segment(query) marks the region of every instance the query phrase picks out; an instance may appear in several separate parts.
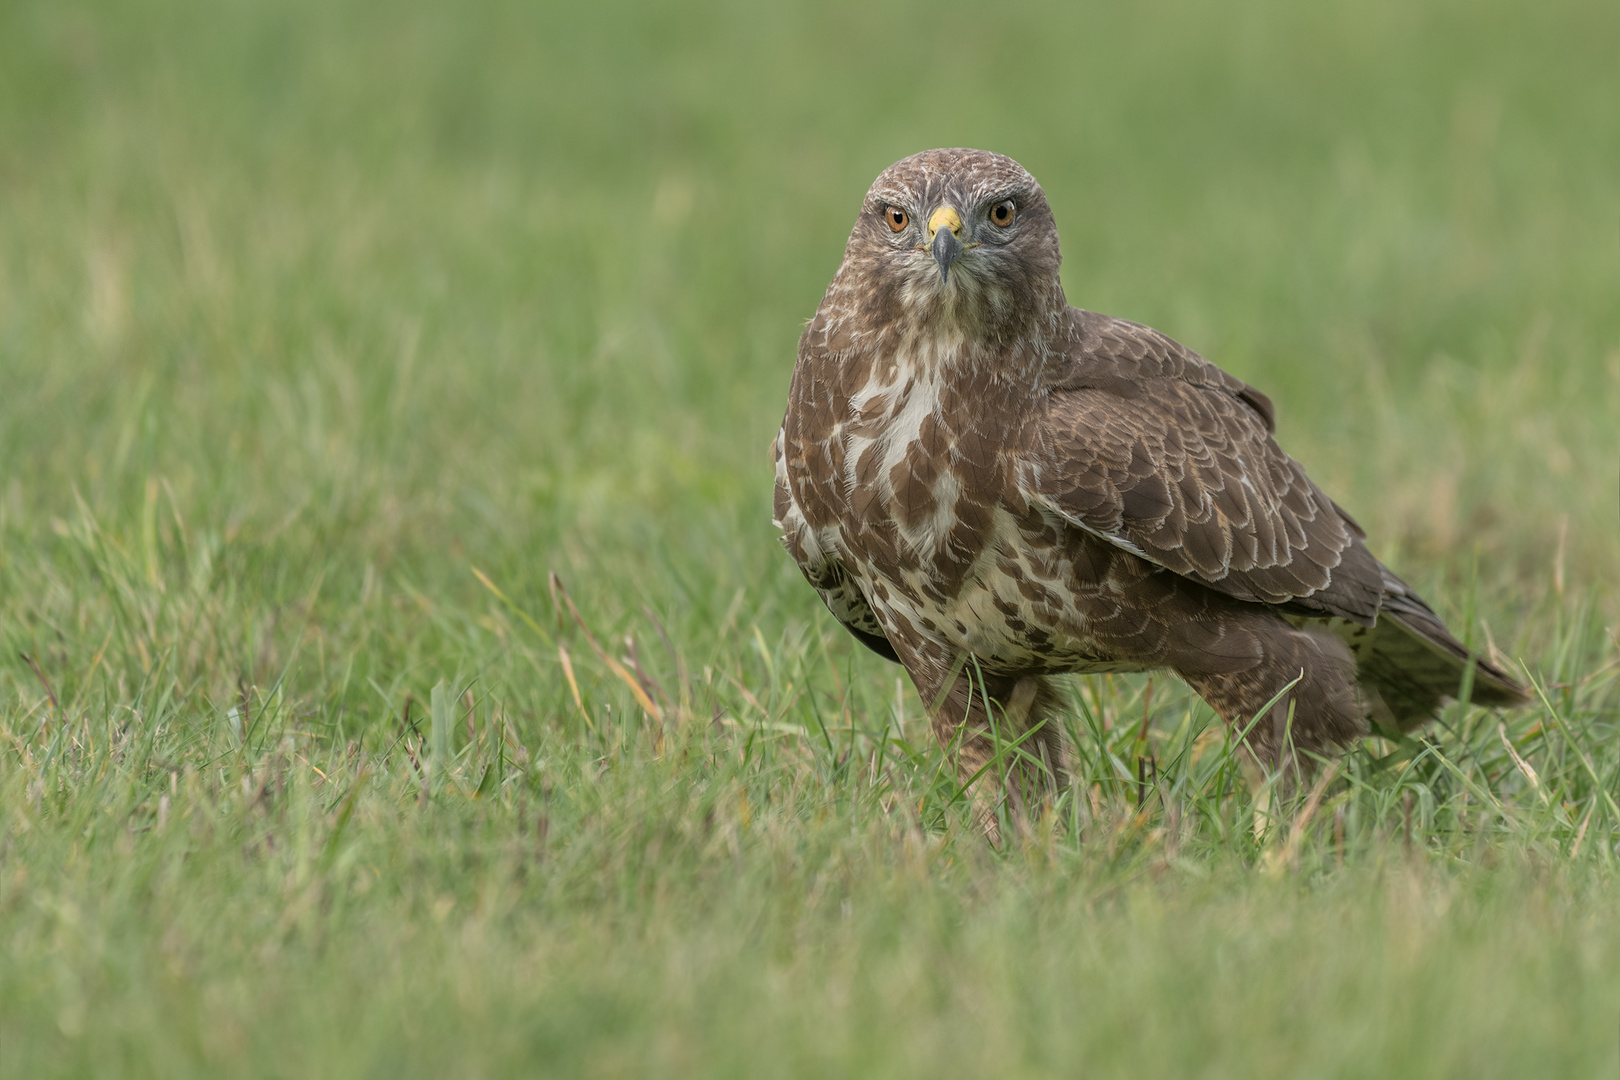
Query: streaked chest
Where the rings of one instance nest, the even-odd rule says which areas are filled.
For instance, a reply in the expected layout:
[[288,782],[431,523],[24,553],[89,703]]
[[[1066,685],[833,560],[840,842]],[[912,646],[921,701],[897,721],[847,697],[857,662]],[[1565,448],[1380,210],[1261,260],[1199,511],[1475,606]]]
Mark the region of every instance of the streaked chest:
[[1021,413],[1008,386],[969,361],[960,342],[944,336],[911,339],[890,353],[850,369],[815,449],[824,467],[795,479],[795,494],[810,511],[805,516],[830,548],[838,548],[852,561],[872,560],[878,567],[942,578],[946,586],[958,581],[988,540],[993,510],[1012,495],[1011,468],[1021,437]]

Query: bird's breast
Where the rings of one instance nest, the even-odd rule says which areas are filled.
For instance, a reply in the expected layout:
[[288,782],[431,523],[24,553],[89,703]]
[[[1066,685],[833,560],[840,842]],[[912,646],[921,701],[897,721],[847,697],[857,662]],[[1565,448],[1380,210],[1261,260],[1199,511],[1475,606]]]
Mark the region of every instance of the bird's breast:
[[867,551],[854,564],[855,577],[884,626],[899,627],[975,657],[1000,670],[1136,670],[1110,657],[1089,631],[1092,618],[1118,606],[1117,587],[1085,563],[1086,546],[1033,509],[1020,516],[1000,506],[991,510],[975,553],[959,569],[939,563],[912,565]]

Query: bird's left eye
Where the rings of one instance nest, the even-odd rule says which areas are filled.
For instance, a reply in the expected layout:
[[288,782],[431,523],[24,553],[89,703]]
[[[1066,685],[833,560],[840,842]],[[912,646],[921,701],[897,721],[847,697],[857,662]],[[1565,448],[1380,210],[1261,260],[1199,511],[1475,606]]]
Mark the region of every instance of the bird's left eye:
[[1013,200],[1005,200],[994,205],[991,209],[989,215],[991,221],[998,226],[1005,227],[1011,224],[1015,215],[1015,206]]

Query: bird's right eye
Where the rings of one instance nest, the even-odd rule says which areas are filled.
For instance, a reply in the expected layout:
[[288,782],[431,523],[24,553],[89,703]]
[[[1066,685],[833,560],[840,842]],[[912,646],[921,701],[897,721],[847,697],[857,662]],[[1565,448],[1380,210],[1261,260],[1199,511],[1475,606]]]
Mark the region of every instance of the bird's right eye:
[[885,212],[885,218],[891,231],[895,233],[903,232],[909,224],[909,215],[904,209],[894,206],[888,206]]

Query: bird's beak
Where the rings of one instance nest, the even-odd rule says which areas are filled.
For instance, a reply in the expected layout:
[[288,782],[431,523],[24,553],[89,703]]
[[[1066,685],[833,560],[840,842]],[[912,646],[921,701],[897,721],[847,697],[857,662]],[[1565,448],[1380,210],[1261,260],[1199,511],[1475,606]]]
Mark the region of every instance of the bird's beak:
[[940,269],[942,281],[948,281],[949,267],[960,254],[963,249],[958,239],[962,224],[959,214],[948,205],[935,210],[928,223],[928,227],[931,240],[931,251]]

